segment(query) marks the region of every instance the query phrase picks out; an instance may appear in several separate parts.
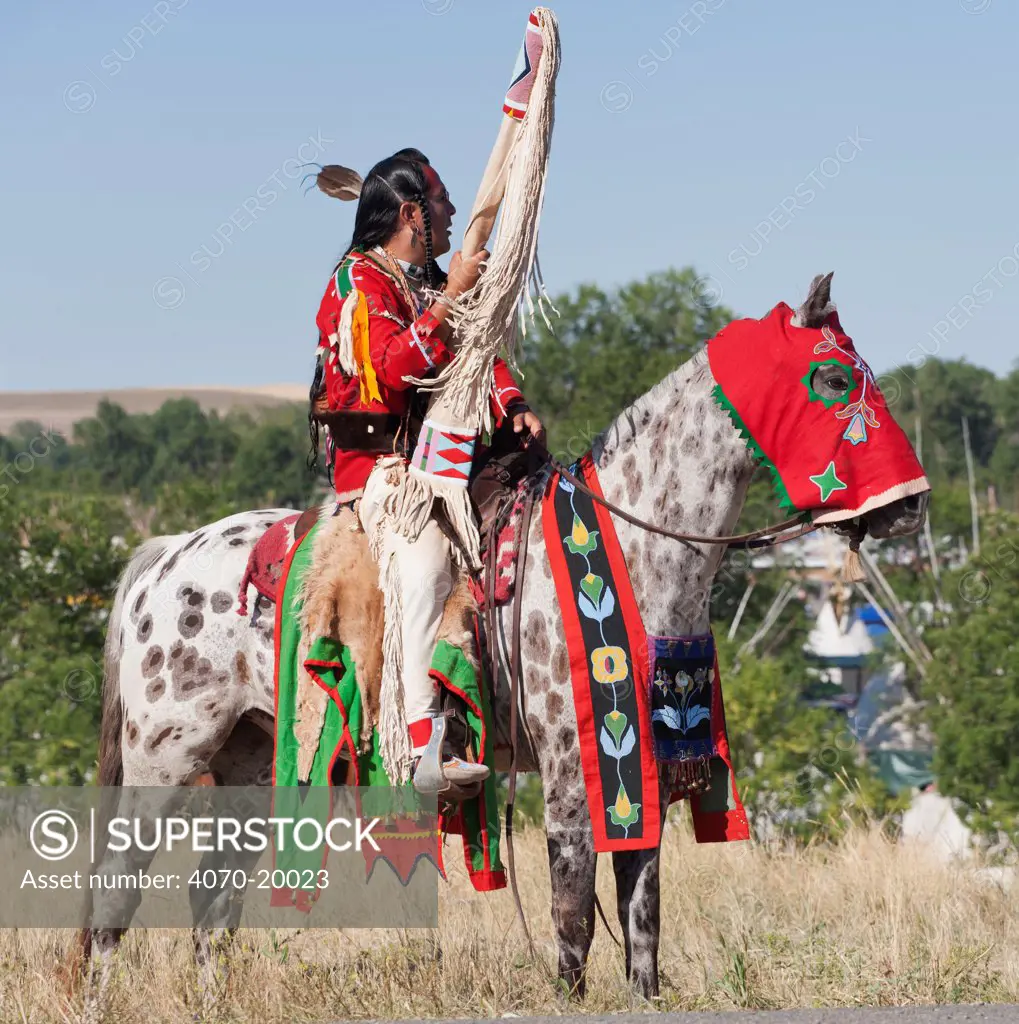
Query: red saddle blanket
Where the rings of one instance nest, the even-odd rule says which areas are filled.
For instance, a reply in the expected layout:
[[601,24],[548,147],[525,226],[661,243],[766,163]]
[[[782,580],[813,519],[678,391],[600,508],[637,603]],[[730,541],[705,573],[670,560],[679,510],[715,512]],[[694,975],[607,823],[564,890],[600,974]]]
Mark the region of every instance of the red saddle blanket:
[[295,526],[301,514],[295,513],[270,526],[261,536],[250,553],[245,572],[240,585],[238,596],[239,603],[238,614],[245,617],[248,613],[247,604],[248,587],[253,586],[259,595],[274,603],[286,555],[293,543]]

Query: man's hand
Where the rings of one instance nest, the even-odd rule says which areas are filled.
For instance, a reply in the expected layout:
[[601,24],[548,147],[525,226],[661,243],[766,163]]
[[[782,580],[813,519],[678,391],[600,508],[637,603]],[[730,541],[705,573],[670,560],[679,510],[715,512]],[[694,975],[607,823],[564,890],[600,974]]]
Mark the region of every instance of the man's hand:
[[462,249],[455,252],[451,258],[447,277],[446,292],[453,298],[457,298],[476,284],[482,274],[482,268],[481,264],[490,258],[490,254],[487,249],[482,249],[469,258],[463,258]]
[[535,414],[529,410],[516,413],[513,417],[513,428],[515,433],[520,433],[526,428],[531,436],[540,442],[544,444],[545,434],[544,428],[541,422]]

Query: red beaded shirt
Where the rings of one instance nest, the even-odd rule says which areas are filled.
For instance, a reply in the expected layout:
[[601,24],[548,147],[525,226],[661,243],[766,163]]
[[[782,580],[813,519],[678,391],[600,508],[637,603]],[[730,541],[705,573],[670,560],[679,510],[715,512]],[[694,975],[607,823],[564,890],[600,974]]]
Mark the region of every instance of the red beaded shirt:
[[[403,263],[416,307],[413,311],[403,290],[381,257],[371,252],[352,252],[341,262],[326,288],[316,319],[319,332],[318,350],[324,366],[324,379],[330,411],[385,412],[401,415],[408,410],[412,386],[404,378],[422,378],[449,362],[451,353],[438,334],[439,324],[418,296],[415,272],[421,269]],[[367,360],[359,359],[378,397],[367,395],[362,378],[345,374],[336,355],[339,342],[341,314],[344,303],[354,288],[364,299],[358,309],[367,328]],[[376,453],[330,447],[327,454],[334,459],[333,476],[337,500],[346,501],[360,495],[378,457]],[[523,396],[504,360],[495,358],[489,405],[497,428],[512,405],[524,405]]]

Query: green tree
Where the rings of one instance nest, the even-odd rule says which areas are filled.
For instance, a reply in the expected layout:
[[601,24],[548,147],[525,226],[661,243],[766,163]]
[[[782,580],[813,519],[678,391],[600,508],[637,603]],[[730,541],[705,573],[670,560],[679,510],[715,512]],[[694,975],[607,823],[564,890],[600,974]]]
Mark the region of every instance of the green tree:
[[782,835],[798,839],[837,838],[850,821],[860,823],[887,815],[900,806],[871,767],[843,717],[832,709],[811,706],[802,700],[807,684],[806,664],[800,646],[791,644],[771,655],[744,658],[737,669],[733,668],[737,644],[716,636],[728,734],[738,785],[756,835],[760,837]]
[[309,447],[306,410],[299,406],[293,408],[274,410],[255,426],[241,434],[229,475],[229,491],[238,505],[236,510],[261,505],[300,508],[310,504],[322,478],[308,468],[306,461]]
[[159,487],[154,497],[154,512],[149,528],[151,534],[156,535],[189,532],[243,510],[246,504],[237,502],[221,481],[210,482],[200,476],[177,483],[166,483]]
[[998,491],[998,501],[1007,502],[1013,511],[1019,511],[1019,361],[1010,373],[1002,380],[997,390],[996,402],[999,426],[999,436],[991,462],[991,477]]
[[1019,823],[1019,719],[1019,646],[1015,629],[1019,620],[1019,518],[1004,512],[984,518],[981,554],[950,575],[944,591],[954,610],[949,624],[927,632],[924,637],[934,657],[927,669],[923,692],[928,701],[927,718],[935,737],[934,770],[942,793],[960,799],[969,810],[971,826],[990,835],[999,829],[1013,834]]
[[0,590],[0,782],[8,784],[79,784],[88,779],[96,754],[105,624],[118,577],[132,541],[118,501],[62,495],[41,502],[26,493],[0,502],[0,572],[5,584]]
[[81,445],[86,462],[95,473],[99,487],[105,492],[114,491],[126,492],[143,486],[156,455],[156,447],[151,438],[145,417],[130,415],[119,405],[103,399],[99,404],[95,417],[75,423],[74,439]]
[[553,300],[560,315],[551,317],[554,334],[540,321],[536,337],[525,339],[520,367],[523,372],[522,386],[529,402],[546,423],[550,450],[570,460],[586,452],[594,438],[619,412],[694,354],[700,346],[734,317],[730,310],[711,304],[699,276],[690,268],[660,272],[607,293],[593,285],[582,285],[574,296],[559,296]]
[[239,437],[226,426],[215,412],[207,415],[193,399],[168,400],[149,418],[148,433],[155,448],[155,457],[144,482],[150,491],[169,482],[179,481],[190,482],[200,480],[217,481],[228,468],[239,443]]
[[974,461],[978,467],[988,467],[1000,433],[997,404],[1000,383],[991,371],[968,363],[965,359],[950,361],[930,359],[917,369],[901,367],[881,378],[880,384],[895,418],[910,437],[914,437],[916,416],[920,416],[922,424],[924,466],[933,483],[965,478],[966,472],[962,426],[963,417],[967,418]]

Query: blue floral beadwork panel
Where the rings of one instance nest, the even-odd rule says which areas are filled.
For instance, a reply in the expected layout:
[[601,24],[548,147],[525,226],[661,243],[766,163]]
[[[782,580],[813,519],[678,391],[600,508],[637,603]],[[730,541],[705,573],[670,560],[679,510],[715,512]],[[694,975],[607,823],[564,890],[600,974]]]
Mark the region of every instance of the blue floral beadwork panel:
[[690,761],[706,761],[718,753],[713,738],[714,732],[712,720],[715,648],[712,634],[697,636],[673,637],[648,636],[650,706],[655,757],[659,762],[678,763]]

